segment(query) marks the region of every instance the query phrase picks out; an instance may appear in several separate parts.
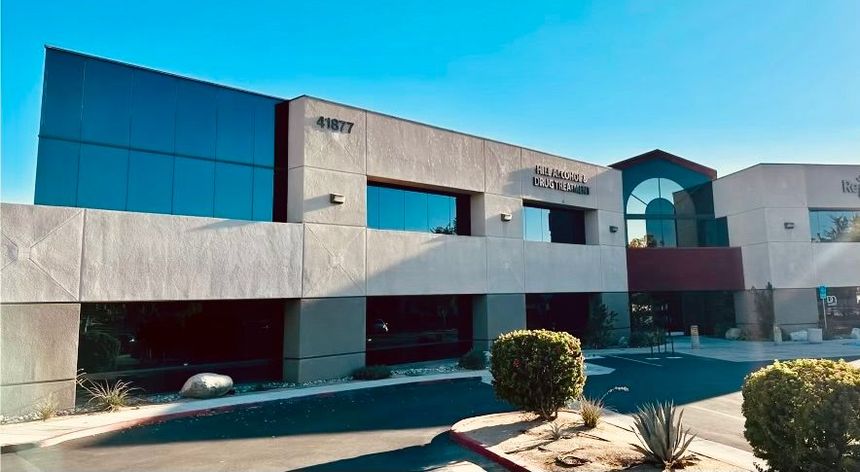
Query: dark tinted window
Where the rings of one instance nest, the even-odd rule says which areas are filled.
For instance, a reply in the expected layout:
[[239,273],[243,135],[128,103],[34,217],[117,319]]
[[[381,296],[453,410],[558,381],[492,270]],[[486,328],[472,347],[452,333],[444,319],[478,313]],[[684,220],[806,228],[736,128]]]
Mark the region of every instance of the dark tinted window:
[[80,143],[41,138],[39,143],[36,182],[34,204],[40,204],[66,206],[75,206],[77,202],[77,186]]
[[461,355],[470,349],[472,344],[472,313],[471,296],[462,296],[441,295],[437,296],[374,297],[367,297],[366,364],[390,364],[456,357]]
[[172,200],[174,161],[173,156],[160,154],[131,151],[129,157],[128,193],[127,210],[135,211],[170,214],[172,210]]
[[176,214],[198,216],[213,216],[214,199],[215,162],[195,159],[176,157],[174,171],[173,202],[173,212]]
[[176,109],[176,79],[160,74],[138,70],[133,74],[130,146],[134,148],[170,153],[174,153],[174,144]]
[[524,215],[524,238],[528,240],[559,243],[585,244],[585,226],[584,211],[569,209],[540,207],[525,205],[523,209]]
[[860,210],[810,210],[810,218],[811,240],[818,242],[860,242]]
[[255,380],[280,379],[282,375],[284,300],[263,300],[245,301],[217,300],[198,302],[85,303],[81,305],[78,357],[78,366],[94,378],[121,378],[133,381],[136,387],[145,388],[148,392],[177,391],[188,377],[200,372],[212,371],[232,376],[236,382]]
[[177,88],[176,123],[175,145],[176,153],[193,156],[214,159],[215,153],[216,119],[216,90],[213,86],[186,81],[178,81]]
[[458,208],[457,203],[458,199],[463,199],[464,203],[468,203],[468,197],[448,195],[411,189],[406,189],[372,184],[368,184],[367,205],[368,227],[376,229],[385,229],[427,232],[445,234],[469,234],[465,227],[458,227],[457,218]]
[[126,200],[128,173],[128,150],[118,148],[81,144],[77,205],[87,208],[96,208],[118,210],[125,210]]
[[250,98],[245,95],[229,90],[218,90],[217,97],[216,156],[218,160],[245,163],[253,163],[254,145],[254,112],[253,103]]
[[80,138],[82,95],[85,60],[79,56],[48,50],[46,58],[40,133],[44,136],[50,136],[74,139]]
[[218,162],[215,167],[215,187],[214,216],[223,218],[244,219],[248,220],[253,219],[252,208],[253,168],[248,166]]
[[274,172],[272,169],[258,168],[254,168],[253,187],[253,212],[252,219],[260,221],[272,221],[273,215],[273,196]]
[[263,166],[274,167],[275,120],[275,104],[273,100],[269,99],[258,99],[254,111],[254,164]]
[[129,143],[131,84],[132,73],[130,68],[110,63],[94,60],[88,60],[85,71],[83,91],[82,130],[81,134],[82,140],[127,147]]

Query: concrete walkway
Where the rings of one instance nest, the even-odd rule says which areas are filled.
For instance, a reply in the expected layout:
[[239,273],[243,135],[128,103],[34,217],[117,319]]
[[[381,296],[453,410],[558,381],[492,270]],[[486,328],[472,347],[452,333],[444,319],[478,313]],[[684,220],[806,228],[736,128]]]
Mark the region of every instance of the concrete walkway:
[[[697,349],[691,349],[691,340],[689,336],[678,336],[673,338],[675,352],[683,354],[710,358],[732,362],[751,362],[794,359],[801,358],[849,358],[860,357],[860,340],[835,340],[825,341],[819,344],[786,341],[778,345],[767,341],[733,341],[719,338],[701,337],[700,342],[701,347]],[[648,348],[625,348],[616,349],[585,350],[586,358],[597,356],[607,356],[629,354],[646,354],[652,351]]]
[[97,413],[82,415],[72,415],[53,418],[46,421],[34,421],[0,426],[0,445],[4,453],[36,447],[45,447],[72,440],[123,429],[134,426],[201,414],[205,412],[228,411],[243,406],[259,403],[328,394],[363,389],[426,382],[471,378],[481,378],[483,382],[490,383],[491,378],[487,369],[410,377],[401,377],[368,381],[355,381],[346,383],[303,388],[282,389],[259,393],[252,393],[206,400],[185,400],[180,402],[127,408],[113,413]]

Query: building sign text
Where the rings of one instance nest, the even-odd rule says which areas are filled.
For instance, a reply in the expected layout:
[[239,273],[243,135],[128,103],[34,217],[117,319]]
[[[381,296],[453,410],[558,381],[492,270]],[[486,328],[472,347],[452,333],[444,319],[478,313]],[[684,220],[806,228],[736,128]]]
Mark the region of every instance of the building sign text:
[[857,194],[860,198],[860,175],[856,179],[856,184],[848,180],[842,180],[842,189],[843,193],[848,193]]
[[545,188],[584,195],[590,195],[589,187],[583,184],[587,183],[587,179],[584,174],[553,168],[542,165],[535,165],[535,176],[533,176],[533,186]]

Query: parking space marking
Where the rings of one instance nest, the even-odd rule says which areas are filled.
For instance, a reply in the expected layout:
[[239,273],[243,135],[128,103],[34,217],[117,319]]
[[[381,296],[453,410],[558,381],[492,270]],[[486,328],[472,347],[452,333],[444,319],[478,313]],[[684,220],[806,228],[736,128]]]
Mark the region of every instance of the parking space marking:
[[716,414],[726,417],[731,418],[736,420],[745,421],[745,418],[741,416],[738,416],[716,410],[710,409],[695,405],[684,405],[683,408],[690,408],[698,410]]
[[654,363],[638,360],[625,357],[612,355],[608,355],[607,357],[620,359],[625,360],[632,362],[644,364],[653,366],[662,367],[662,366],[663,365]]

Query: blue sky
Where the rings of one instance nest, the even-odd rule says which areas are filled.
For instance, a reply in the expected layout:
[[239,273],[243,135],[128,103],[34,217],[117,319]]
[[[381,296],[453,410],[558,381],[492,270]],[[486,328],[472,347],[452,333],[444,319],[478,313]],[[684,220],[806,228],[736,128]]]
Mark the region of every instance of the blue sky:
[[33,202],[44,43],[287,98],[304,93],[596,163],[609,164],[657,147],[718,169],[720,176],[759,162],[860,163],[860,1],[853,0],[516,2],[408,1],[377,2],[75,1],[3,0],[2,5],[2,196],[2,201]]

